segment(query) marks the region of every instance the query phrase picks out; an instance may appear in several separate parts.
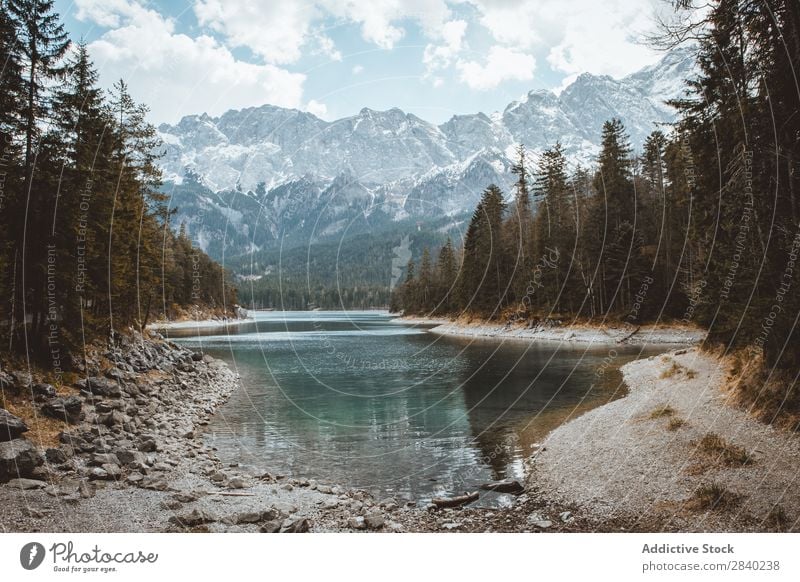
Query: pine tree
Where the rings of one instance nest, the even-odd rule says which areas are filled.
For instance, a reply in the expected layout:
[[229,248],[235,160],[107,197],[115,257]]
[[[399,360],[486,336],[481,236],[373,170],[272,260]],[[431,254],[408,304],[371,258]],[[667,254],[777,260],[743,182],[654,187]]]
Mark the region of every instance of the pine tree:
[[490,185],[484,192],[472,218],[465,237],[464,254],[459,287],[459,296],[463,308],[490,316],[498,314],[507,303],[509,283],[508,272],[504,271],[503,250],[503,222],[505,207],[502,191],[496,185]]
[[540,290],[539,295],[533,303],[538,303],[548,311],[559,312],[564,309],[569,291],[567,284],[567,276],[570,271],[569,257],[573,256],[578,232],[573,228],[574,220],[570,201],[566,161],[561,144],[557,142],[554,147],[543,152],[538,167],[534,190],[539,201],[535,226],[535,251],[536,267],[532,290]]
[[[47,232],[46,214],[53,205],[51,175],[35,176],[34,161],[40,152],[42,162],[52,162],[55,152],[51,150],[38,152],[42,128],[49,119],[50,104],[48,87],[63,77],[65,70],[61,65],[70,43],[57,14],[53,10],[53,0],[7,0],[4,7],[16,33],[19,50],[19,63],[22,67],[22,101],[19,116],[24,145],[23,154],[21,191],[14,199],[14,204],[8,211],[18,218],[11,226],[8,236],[12,242],[9,254],[14,257],[15,287],[11,295],[15,310],[11,320],[18,325],[27,326],[26,319],[30,321],[30,329],[20,335],[21,328],[11,329],[11,334],[32,343],[29,348],[38,349],[45,321],[46,296],[43,292],[47,284],[47,250],[45,241],[37,240],[38,233]],[[51,168],[45,167],[46,174]],[[28,338],[27,331],[33,336]]]
[[448,237],[445,243],[440,250],[437,261],[436,276],[436,298],[437,312],[445,314],[450,313],[457,308],[457,303],[455,289],[456,281],[458,273],[455,254],[451,239]]
[[419,307],[422,312],[430,313],[434,305],[434,281],[432,264],[429,249],[424,247],[421,259],[419,275],[417,283],[420,305]]
[[517,149],[517,158],[510,171],[517,177],[514,202],[504,230],[506,237],[504,256],[504,270],[511,273],[511,287],[509,297],[509,301],[521,298],[525,293],[525,289],[528,283],[532,259],[533,247],[532,242],[533,218],[528,178],[527,157],[524,145],[519,145]]

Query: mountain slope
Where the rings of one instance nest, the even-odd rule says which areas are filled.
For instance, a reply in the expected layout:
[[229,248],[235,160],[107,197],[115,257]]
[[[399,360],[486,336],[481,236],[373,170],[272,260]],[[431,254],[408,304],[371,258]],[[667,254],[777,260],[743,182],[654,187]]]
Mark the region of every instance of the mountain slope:
[[226,257],[325,242],[371,231],[377,234],[394,224],[425,225],[434,220],[457,225],[472,211],[483,189],[492,182],[509,192],[514,178],[509,172],[516,144],[524,143],[533,156],[560,140],[571,161],[589,166],[598,152],[602,124],[613,116],[623,120],[637,149],[651,131],[673,120],[674,113],[664,101],[680,96],[695,64],[691,49],[670,52],[658,63],[621,79],[584,73],[560,93],[534,90],[499,113],[458,115],[438,126],[395,108],[382,112],[364,108],[357,114],[330,123],[305,112],[268,105],[228,112],[215,119],[205,114],[184,117],[179,123],[158,128],[167,150],[161,162],[177,214],[173,225],[184,223],[191,237],[215,258]]

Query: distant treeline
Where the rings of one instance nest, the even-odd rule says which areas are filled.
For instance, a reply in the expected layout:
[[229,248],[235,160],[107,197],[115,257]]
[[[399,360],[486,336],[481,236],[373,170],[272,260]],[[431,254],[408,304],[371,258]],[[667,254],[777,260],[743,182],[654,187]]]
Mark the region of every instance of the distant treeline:
[[240,301],[247,307],[301,310],[316,307],[327,309],[359,309],[388,308],[390,299],[390,288],[393,283],[402,282],[401,275],[409,256],[421,254],[423,247],[441,244],[448,235],[437,230],[443,226],[437,222],[413,232],[414,224],[409,221],[401,221],[388,227],[378,228],[373,232],[334,236],[287,248],[272,248],[233,258],[225,265],[243,277],[238,284]]
[[462,249],[446,243],[435,258],[427,252],[418,264],[409,264],[407,280],[393,297],[393,306],[408,313],[458,314],[466,311],[489,317],[505,316],[533,319],[558,315],[599,319],[611,317],[635,323],[667,319],[694,322],[709,329],[709,341],[746,354],[744,359],[763,362],[751,395],[756,407],[800,409],[795,387],[800,361],[800,339],[796,328],[800,314],[800,134],[800,4],[795,0],[717,0],[701,15],[686,1],[676,2],[677,18],[666,25],[657,41],[672,47],[685,38],[697,41],[699,77],[688,82],[686,97],[673,103],[680,115],[675,127],[650,134],[640,156],[633,156],[622,122],[613,119],[602,127],[602,147],[595,169],[567,171],[563,151],[558,143],[540,156],[530,173],[523,150],[514,169],[519,177],[510,202],[495,186],[488,187],[471,220]]
[[0,321],[3,331],[2,351],[26,351],[56,365],[62,355],[80,348],[83,342],[134,326],[143,327],[152,315],[191,305],[218,308],[236,303],[236,295],[221,268],[193,246],[186,237],[172,233],[164,196],[158,192],[160,173],[156,165],[159,144],[154,127],[145,121],[147,108],[134,102],[122,80],[107,94],[97,87],[97,74],[84,46],[70,43],[51,1],[4,0],[0,8],[0,139],[3,145],[0,160]]

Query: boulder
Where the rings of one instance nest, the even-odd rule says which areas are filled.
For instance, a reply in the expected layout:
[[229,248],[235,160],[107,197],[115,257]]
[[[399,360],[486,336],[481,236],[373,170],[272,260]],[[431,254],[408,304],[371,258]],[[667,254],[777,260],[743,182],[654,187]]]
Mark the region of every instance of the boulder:
[[12,391],[15,387],[15,382],[13,377],[9,374],[0,370],[0,393],[8,393]]
[[251,511],[249,512],[243,512],[236,515],[233,520],[235,524],[248,524],[257,523],[262,521],[263,512]]
[[42,406],[41,411],[44,415],[72,424],[77,424],[82,419],[82,404],[81,399],[76,396],[68,397],[56,397],[49,400]]
[[358,516],[352,517],[348,520],[348,525],[351,529],[362,530],[366,529],[366,525],[365,520],[362,516]]
[[67,460],[67,456],[64,451],[58,448],[48,448],[45,452],[45,458],[48,463],[58,465],[65,463]]
[[120,461],[116,455],[112,453],[93,453],[90,464],[100,466],[107,464],[119,464]]
[[157,446],[155,438],[151,436],[146,435],[142,435],[137,441],[137,447],[139,451],[144,452],[153,452],[157,451]]
[[40,489],[44,488],[48,484],[44,481],[25,478],[17,478],[15,479],[11,479],[7,484],[8,487],[17,488],[17,489],[26,490]]
[[282,525],[282,522],[279,520],[273,520],[275,521],[270,521],[261,526],[262,527],[258,530],[262,533],[279,533]]
[[23,420],[4,409],[0,408],[0,442],[9,441],[19,438],[23,433],[28,431],[28,427]]
[[143,466],[147,464],[147,457],[143,452],[132,450],[116,450],[116,456],[122,465],[130,465],[135,464],[138,466]]
[[33,382],[31,374],[27,372],[23,371],[14,371],[10,373],[18,390],[19,389],[28,389]]
[[32,386],[32,391],[34,399],[38,401],[44,400],[56,397],[57,395],[56,389],[52,385],[45,383],[37,383]]
[[364,516],[364,521],[367,527],[371,529],[379,529],[383,527],[385,523],[385,519],[383,515],[379,513],[372,513]]
[[79,388],[97,396],[110,397],[118,397],[122,394],[118,383],[107,378],[97,376],[93,376],[79,381],[76,384]]
[[81,480],[78,485],[77,491],[81,498],[87,499],[95,496],[96,492],[96,488],[93,484],[86,480]]
[[35,468],[43,463],[42,457],[32,443],[24,439],[17,439],[9,441],[0,442],[0,484],[15,478],[26,478],[30,476]]
[[309,532],[310,528],[310,523],[308,519],[304,518],[301,518],[291,521],[283,530],[284,533],[305,533]]
[[540,514],[536,513],[531,513],[527,519],[528,523],[540,529],[546,529],[552,527],[552,522],[548,519]]
[[170,523],[183,527],[192,527],[217,521],[217,518],[212,514],[202,509],[196,508],[190,511],[180,514],[172,516],[169,520]]

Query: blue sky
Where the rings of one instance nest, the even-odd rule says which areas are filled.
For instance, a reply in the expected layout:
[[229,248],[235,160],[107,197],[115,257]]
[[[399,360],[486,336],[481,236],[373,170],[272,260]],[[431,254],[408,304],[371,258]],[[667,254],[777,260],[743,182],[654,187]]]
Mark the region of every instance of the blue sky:
[[206,112],[216,116],[227,110],[269,104],[302,109],[329,120],[355,114],[363,107],[382,110],[397,107],[439,124],[455,114],[500,111],[510,102],[535,89],[560,89],[582,71],[621,77],[657,60],[660,55],[640,42],[641,35],[652,30],[656,10],[665,10],[660,0],[365,0],[194,0],[56,0],[56,5],[73,39],[87,42],[105,87],[124,77],[135,98],[150,105],[153,122],[174,122],[184,115]]

